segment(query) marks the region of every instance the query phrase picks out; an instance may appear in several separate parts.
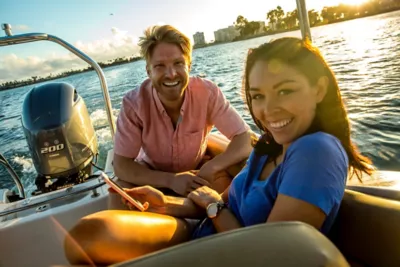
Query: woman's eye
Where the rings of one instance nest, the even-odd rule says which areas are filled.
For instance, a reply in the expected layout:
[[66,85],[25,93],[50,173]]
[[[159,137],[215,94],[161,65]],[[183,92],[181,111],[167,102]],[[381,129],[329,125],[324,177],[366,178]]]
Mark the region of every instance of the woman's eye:
[[255,100],[259,100],[263,98],[263,95],[259,94],[254,94],[256,95],[252,95],[251,98],[251,99]]
[[287,95],[293,92],[293,90],[289,89],[282,89],[278,91],[278,95]]

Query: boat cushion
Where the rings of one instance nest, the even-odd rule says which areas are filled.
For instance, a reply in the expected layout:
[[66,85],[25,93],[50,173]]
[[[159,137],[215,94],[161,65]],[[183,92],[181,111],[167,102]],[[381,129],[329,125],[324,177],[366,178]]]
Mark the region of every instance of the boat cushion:
[[357,192],[350,190],[346,190],[337,219],[329,235],[330,239],[335,243],[340,250],[349,260],[355,261],[365,266],[400,266],[400,201],[386,199]]
[[244,228],[203,238],[156,252],[150,254],[134,260],[118,264],[112,266],[125,267],[170,266],[187,266],[194,267],[217,266],[292,266],[296,267],[301,266],[331,266],[350,266],[340,252],[326,237],[314,228],[306,224],[298,222],[281,222],[277,223],[262,224]]

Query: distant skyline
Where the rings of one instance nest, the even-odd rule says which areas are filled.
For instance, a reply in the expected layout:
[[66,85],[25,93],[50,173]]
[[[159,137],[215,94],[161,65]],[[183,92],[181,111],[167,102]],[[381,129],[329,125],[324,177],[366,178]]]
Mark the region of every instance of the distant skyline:
[[[214,38],[213,31],[232,25],[239,14],[250,20],[260,20],[265,21],[267,12],[279,5],[287,12],[296,8],[296,0],[265,1],[257,0],[236,1],[228,0],[192,0],[188,1],[180,0],[149,0],[145,1],[131,0],[71,0],[62,2],[50,0],[13,0],[1,4],[0,13],[0,23],[11,23],[13,34],[33,32],[43,32],[55,35],[62,38],[87,53],[97,61],[105,61],[119,57],[136,55],[138,51],[136,43],[146,27],[156,24],[171,24],[186,34],[192,39],[195,32],[204,32],[207,43]],[[57,45],[47,42],[38,42],[29,44],[0,47],[0,83],[11,80],[44,75],[51,73],[85,66],[81,61]],[[363,0],[307,0],[307,8],[320,10],[324,6],[332,6],[341,3],[357,4],[367,1]],[[1,31],[0,36],[4,36],[4,31]]]

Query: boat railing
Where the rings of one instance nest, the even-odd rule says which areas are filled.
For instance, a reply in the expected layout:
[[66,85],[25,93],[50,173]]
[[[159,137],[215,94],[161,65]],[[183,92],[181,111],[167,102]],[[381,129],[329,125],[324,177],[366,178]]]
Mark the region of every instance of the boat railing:
[[[115,130],[115,123],[112,111],[112,107],[110,98],[106,79],[104,73],[98,63],[91,58],[86,54],[69,43],[62,39],[56,36],[44,33],[31,33],[15,35],[12,34],[12,29],[10,24],[2,24],[2,28],[5,32],[6,36],[4,37],[0,37],[0,46],[7,46],[26,43],[40,41],[50,41],[56,43],[60,45],[87,63],[95,70],[99,78],[103,96],[108,122],[110,129],[111,133],[112,141],[114,140]],[[15,184],[16,184],[20,197],[24,199],[26,197],[23,186],[15,172],[10,172],[11,175]],[[10,171],[9,169],[6,170]]]
[[101,85],[108,122],[110,128],[112,139],[114,139],[115,129],[115,124],[112,112],[112,108],[109,93],[107,84],[105,76],[101,68],[96,61],[95,61],[86,54],[64,40],[56,36],[43,33],[32,33],[13,35],[12,36],[11,25],[7,24],[2,24],[2,29],[5,31],[6,35],[5,37],[0,37],[0,46],[6,46],[19,44],[40,41],[50,41],[58,44],[65,48],[71,52],[75,55],[83,60],[91,66],[96,72],[100,80],[100,85]]
[[308,15],[308,11],[306,5],[306,1],[304,0],[296,0],[296,2],[298,14],[299,23],[302,36],[303,41],[304,40],[309,39],[307,40],[312,41],[311,31],[310,28]]
[[16,185],[20,198],[24,199],[26,198],[26,194],[23,185],[20,180],[18,176],[14,170],[4,156],[0,153],[0,165],[4,166],[10,175],[13,179],[13,180]]

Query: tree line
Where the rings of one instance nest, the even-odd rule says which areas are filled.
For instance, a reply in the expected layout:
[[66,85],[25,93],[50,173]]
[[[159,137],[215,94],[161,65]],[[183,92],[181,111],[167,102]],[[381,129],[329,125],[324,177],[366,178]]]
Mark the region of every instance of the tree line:
[[[308,11],[309,23],[311,27],[333,23],[362,17],[369,16],[400,9],[400,0],[371,0],[361,5],[340,4],[335,6],[325,7],[319,11],[312,9]],[[281,6],[277,6],[276,8],[267,12],[265,17],[267,25],[259,21],[250,21],[240,14],[233,24],[240,34],[235,40],[243,39],[286,31],[294,30],[299,28],[298,12],[297,8],[291,11],[284,11]],[[92,66],[85,69],[71,70],[55,75],[50,74],[45,77],[32,76],[31,78],[24,80],[19,80],[10,81],[0,84],[0,90],[8,89],[27,85],[48,80],[65,77],[74,74],[92,70]],[[135,61],[141,59],[141,57],[135,57],[118,58],[104,63],[103,62],[97,63],[103,68]]]
[[[322,25],[348,20],[362,17],[369,16],[400,9],[400,0],[370,0],[360,5],[340,4],[336,6],[325,7],[321,10],[318,11],[314,9],[308,10],[309,25],[312,27]],[[240,34],[240,38],[244,38],[253,36],[262,32],[268,34],[272,34],[278,32],[290,30],[294,30],[299,28],[298,11],[297,9],[285,12],[281,6],[277,6],[276,8],[267,12],[265,18],[267,22],[264,29],[260,32],[260,27],[262,27],[262,22],[256,21],[250,21],[240,14],[233,24]]]
[[[70,70],[54,75],[51,72],[49,75],[41,77],[37,76],[32,76],[29,78],[24,80],[20,80],[8,81],[4,83],[0,84],[0,91],[2,90],[20,87],[32,84],[65,77],[75,74],[93,70],[93,66],[89,66],[85,68]],[[113,60],[109,60],[106,62],[98,62],[98,65],[102,68],[104,68],[122,64],[135,61],[142,59],[142,57],[137,57],[134,56],[130,57],[120,57]]]

